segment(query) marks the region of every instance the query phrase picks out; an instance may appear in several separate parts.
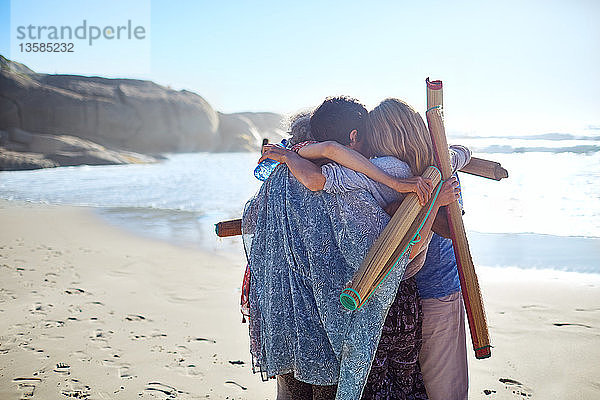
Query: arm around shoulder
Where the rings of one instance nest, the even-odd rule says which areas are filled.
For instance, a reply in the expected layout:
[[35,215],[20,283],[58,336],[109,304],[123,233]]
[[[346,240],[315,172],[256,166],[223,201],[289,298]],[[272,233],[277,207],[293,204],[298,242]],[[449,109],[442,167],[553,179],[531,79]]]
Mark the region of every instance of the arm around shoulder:
[[299,149],[298,153],[301,157],[312,160],[322,159],[326,158],[331,160],[336,161],[334,157],[339,154],[340,148],[345,150],[345,146],[342,145],[334,141],[323,141],[325,142],[313,143],[305,146]]
[[290,171],[296,178],[301,183],[311,191],[318,191],[323,190],[326,180],[325,176],[322,173],[321,168],[309,160],[303,158],[294,152],[290,152],[286,156],[284,161],[288,167]]
[[310,160],[300,157],[297,153],[277,146],[266,145],[263,150],[263,154],[259,160],[259,163],[265,159],[269,158],[287,165],[291,173],[306,187],[312,191],[318,191],[323,189],[326,181],[325,177],[322,173],[320,168]]

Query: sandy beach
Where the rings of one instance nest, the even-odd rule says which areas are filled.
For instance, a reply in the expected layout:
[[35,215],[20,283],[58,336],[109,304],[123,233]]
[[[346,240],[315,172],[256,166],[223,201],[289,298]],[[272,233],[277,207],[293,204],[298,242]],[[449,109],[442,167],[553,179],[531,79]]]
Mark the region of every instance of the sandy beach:
[[[242,324],[238,306],[240,284],[244,266],[241,247],[238,254],[218,255],[135,236],[107,224],[89,209],[0,201],[0,399],[61,399],[66,398],[105,399],[275,399],[275,383],[265,383],[251,372],[246,325]],[[600,277],[559,273],[552,275],[531,271],[482,269],[480,278],[494,348],[491,360],[475,360],[470,352],[470,399],[600,399]]]

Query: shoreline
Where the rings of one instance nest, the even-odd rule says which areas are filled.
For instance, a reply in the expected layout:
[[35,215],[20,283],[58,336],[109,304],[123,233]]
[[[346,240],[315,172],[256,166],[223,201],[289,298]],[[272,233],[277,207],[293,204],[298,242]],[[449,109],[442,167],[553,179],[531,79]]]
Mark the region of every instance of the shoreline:
[[[536,271],[537,276],[530,277],[537,280],[541,274],[554,276],[554,272],[575,274],[571,279],[576,279],[577,274],[581,274],[583,279],[596,276],[600,279],[600,269],[598,265],[600,258],[600,237],[592,236],[559,236],[538,233],[502,232],[498,233],[467,230],[474,260],[478,270],[517,269],[523,271]],[[101,218],[103,222],[136,236],[168,243],[180,247],[218,254],[227,258],[232,258],[241,263],[245,262],[243,244],[240,236],[219,238],[214,233],[214,224],[221,220],[231,219],[236,217],[228,214],[207,216],[195,211],[122,207],[105,207],[80,205],[65,205],[88,209]],[[41,203],[31,202],[31,204],[47,204]]]
[[[580,279],[600,278],[600,237],[590,236],[559,236],[536,233],[488,233],[468,230],[467,232],[477,270],[517,269],[521,271],[536,271],[537,276],[531,276],[531,279],[538,279],[541,274],[555,276],[554,272],[575,274],[570,280],[576,279],[577,274],[581,274]],[[177,246],[215,253],[230,258],[244,253],[241,236],[218,238],[214,233],[214,225],[221,220],[233,219],[232,215],[223,215],[218,218],[207,218],[197,213],[186,211],[145,209],[126,212],[121,209],[103,207],[99,208],[92,207],[93,212],[102,218],[104,222],[135,235],[155,240],[160,240]],[[167,213],[188,215],[197,214],[195,220],[173,224],[163,221],[167,225],[161,227],[161,232],[144,229],[135,219],[140,217],[146,219],[154,214],[163,218]],[[182,228],[182,233],[177,232],[178,238],[173,233],[177,227]],[[170,228],[170,235],[164,233]],[[240,262],[245,262],[243,255]]]
[[[90,208],[17,202],[0,200],[0,225],[11,228],[0,231],[0,313],[3,323],[0,333],[0,398],[15,399],[32,392],[30,398],[42,399],[85,394],[90,399],[164,399],[172,395],[177,398],[258,399],[275,398],[275,381],[262,382],[259,375],[252,375],[246,325],[240,323],[239,290],[245,264],[236,261],[236,255],[227,256],[138,236],[106,222]],[[485,360],[475,360],[469,345],[470,399],[561,398],[594,399],[600,397],[600,348],[600,278],[592,274],[485,267],[479,275],[493,345],[492,358]]]

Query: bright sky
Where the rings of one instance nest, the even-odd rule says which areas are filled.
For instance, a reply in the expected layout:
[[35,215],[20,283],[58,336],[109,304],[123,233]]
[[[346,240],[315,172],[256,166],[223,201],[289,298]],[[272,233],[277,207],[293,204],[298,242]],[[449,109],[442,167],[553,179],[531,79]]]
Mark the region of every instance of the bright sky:
[[[87,57],[74,55],[44,59],[39,57],[25,64],[38,72],[79,74],[150,79],[161,84],[198,93],[220,111],[272,111],[286,113],[317,104],[329,95],[344,94],[355,96],[371,108],[385,97],[400,97],[422,111],[425,106],[425,78],[442,79],[444,83],[446,125],[449,131],[482,134],[523,134],[553,132],[579,133],[587,127],[600,127],[600,1],[590,0],[554,1],[369,1],[195,1],[152,0],[151,10],[137,5],[151,0],[139,0],[133,8],[127,1],[105,0],[101,2],[86,2],[91,19],[102,12],[115,20],[151,21],[148,34],[149,52],[139,62],[142,72],[135,72],[118,52],[86,64]],[[19,16],[48,24],[67,21],[74,26],[81,23],[81,17],[71,8],[73,1],[37,2],[30,14]],[[22,63],[27,57],[11,49],[10,38],[16,35],[16,26],[11,26],[10,0],[0,0],[0,53]]]

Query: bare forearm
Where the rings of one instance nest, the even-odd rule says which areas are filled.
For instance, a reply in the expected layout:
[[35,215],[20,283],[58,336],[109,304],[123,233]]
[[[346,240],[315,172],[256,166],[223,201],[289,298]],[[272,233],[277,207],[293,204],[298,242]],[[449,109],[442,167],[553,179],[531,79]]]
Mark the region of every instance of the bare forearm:
[[362,173],[373,180],[381,183],[393,189],[397,189],[399,185],[399,181],[376,166],[369,160],[361,154],[356,151],[338,144],[331,146],[328,154],[328,158],[337,163],[355,171]]
[[301,183],[311,191],[318,191],[323,189],[326,180],[322,173],[320,168],[312,162],[299,156],[295,153],[291,153],[285,157],[284,161],[288,167],[290,171],[296,178]]
[[326,158],[352,170],[362,173],[373,180],[384,184],[394,189],[398,189],[400,183],[395,178],[381,170],[359,152],[344,146],[336,142],[329,141],[306,146],[300,149],[298,153],[301,157],[313,160]]
[[433,224],[432,229],[435,233],[443,237],[447,238],[451,238],[451,234],[448,221],[445,207],[440,207],[436,217]]

